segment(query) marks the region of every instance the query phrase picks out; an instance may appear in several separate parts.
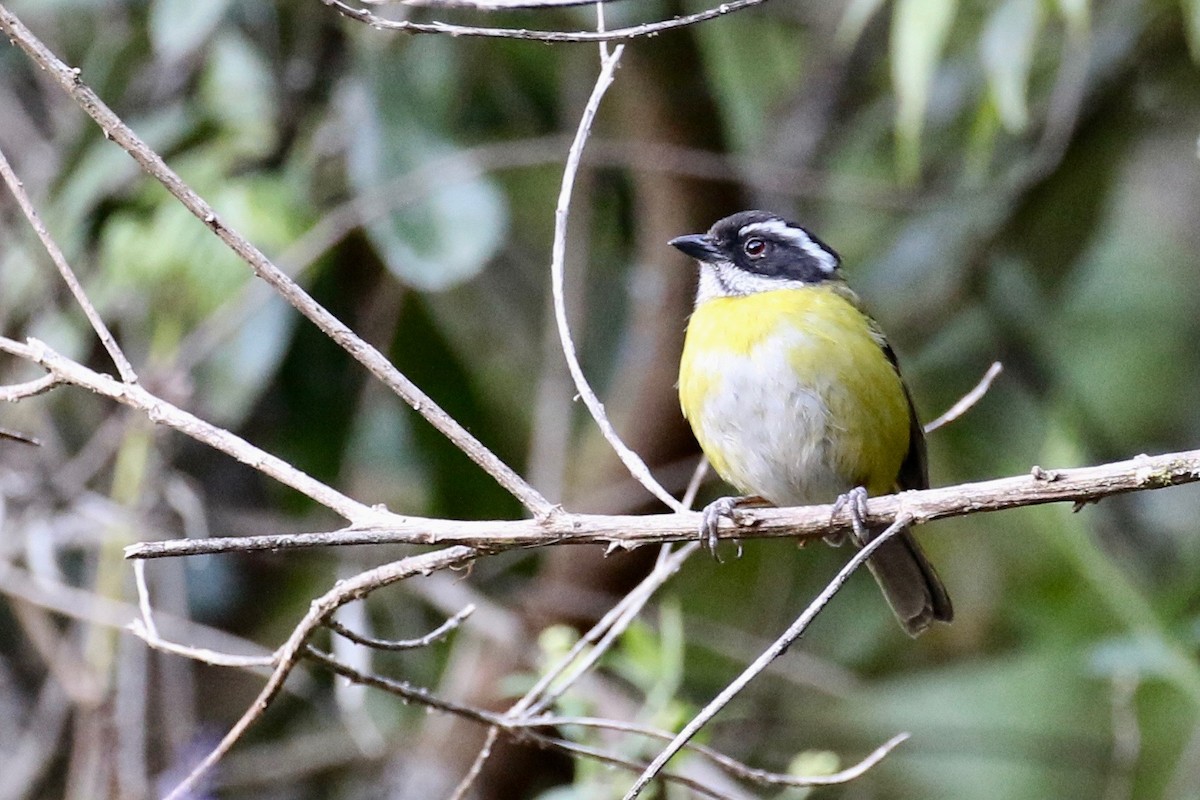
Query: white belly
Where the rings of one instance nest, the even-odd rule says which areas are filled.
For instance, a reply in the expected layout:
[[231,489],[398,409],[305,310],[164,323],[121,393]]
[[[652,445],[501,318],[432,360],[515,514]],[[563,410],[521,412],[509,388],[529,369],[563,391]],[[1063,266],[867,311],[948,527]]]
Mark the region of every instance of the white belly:
[[827,387],[817,384],[800,384],[787,358],[803,335],[795,331],[792,336],[779,336],[758,344],[748,355],[718,352],[702,366],[713,383],[692,422],[696,436],[722,476],[742,493],[760,495],[778,506],[832,502],[838,495],[854,487],[847,478],[838,474],[828,454],[831,435],[836,436],[825,399]]

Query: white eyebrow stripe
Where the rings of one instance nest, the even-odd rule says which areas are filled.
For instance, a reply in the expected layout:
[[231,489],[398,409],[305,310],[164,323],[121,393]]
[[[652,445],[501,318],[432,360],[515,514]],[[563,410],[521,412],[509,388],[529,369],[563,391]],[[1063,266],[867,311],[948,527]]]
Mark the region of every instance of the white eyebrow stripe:
[[739,238],[755,233],[769,234],[794,244],[816,260],[822,271],[830,275],[837,269],[837,260],[830,252],[818,244],[802,229],[789,225],[782,220],[777,219],[764,222],[756,222],[744,226],[738,231]]

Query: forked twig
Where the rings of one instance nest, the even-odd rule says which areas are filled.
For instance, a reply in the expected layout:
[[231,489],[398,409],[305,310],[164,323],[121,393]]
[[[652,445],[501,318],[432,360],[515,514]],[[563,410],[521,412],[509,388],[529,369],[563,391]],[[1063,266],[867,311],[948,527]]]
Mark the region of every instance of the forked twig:
[[239,668],[270,667],[276,663],[276,657],[237,656],[208,649],[182,645],[162,638],[154,621],[152,607],[145,575],[144,562],[134,562],[135,581],[141,618],[130,623],[127,628],[131,633],[141,639],[151,648],[215,666],[235,667]]
[[689,722],[671,742],[651,763],[624,796],[623,800],[634,800],[651,780],[658,775],[669,760],[705,725],[773,661],[784,653],[806,631],[810,624],[855,571],[884,543],[910,525],[913,519],[902,514],[884,531],[861,548],[786,631],[736,678],[731,682]]
[[400,397],[523,504],[536,518],[548,517],[554,513],[554,506],[481,442],[390,363],[382,353],[358,336],[338,318],[322,306],[253,244],[224,221],[210,205],[172,170],[161,157],[135,133],[82,81],[80,69],[69,67],[51,51],[9,10],[0,3],[0,29],[67,92],[85,112],[99,124],[107,137],[117,143],[223,242],[261,278],[338,345],[365,367],[383,384]]
[[[535,732],[539,729],[574,726],[616,731],[666,741],[673,737],[669,732],[646,726],[598,718],[548,715],[510,716],[440,698],[427,689],[394,679],[362,672],[309,645],[304,648],[304,656],[357,683],[377,688],[428,708],[489,725],[489,735],[481,756],[502,732],[529,740],[537,744],[560,749],[634,771],[646,769],[644,765],[604,751]],[[731,776],[765,786],[788,786],[801,787],[835,785],[856,779],[881,761],[897,746],[910,736],[906,732],[892,737],[851,767],[831,774],[802,776],[771,772],[751,767],[711,747],[689,743],[685,747],[703,756]],[[688,786],[709,796],[727,796],[697,781],[675,774],[659,774],[660,778]],[[486,756],[473,762],[472,771],[477,773]],[[462,785],[470,785],[465,778]]]
[[465,547],[450,547],[439,550],[412,556],[371,569],[342,581],[310,604],[309,610],[275,654],[274,668],[265,685],[254,701],[220,741],[167,796],[164,800],[181,800],[189,795],[203,777],[262,715],[278,693],[303,653],[309,638],[340,606],[364,596],[375,590],[420,574],[462,567],[479,556],[479,551]]
[[573,32],[459,25],[436,21],[428,23],[387,19],[364,9],[352,6],[342,0],[320,0],[326,5],[344,16],[377,29],[392,30],[404,33],[518,39],[557,43],[618,41],[657,35],[663,32],[689,26],[736,12],[750,7],[764,4],[768,0],[729,0],[709,9],[671,19],[602,31],[577,31]]

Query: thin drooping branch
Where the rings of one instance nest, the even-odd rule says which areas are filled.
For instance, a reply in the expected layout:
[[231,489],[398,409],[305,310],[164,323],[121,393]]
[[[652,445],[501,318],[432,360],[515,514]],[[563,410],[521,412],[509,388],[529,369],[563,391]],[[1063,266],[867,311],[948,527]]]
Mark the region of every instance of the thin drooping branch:
[[[395,543],[436,545],[459,544],[492,550],[564,544],[617,544],[624,547],[695,539],[700,514],[693,512],[634,516],[563,513],[550,520],[470,521],[405,518],[405,525],[387,528],[353,528],[324,533],[142,542],[126,547],[127,558],[147,558],[302,547]],[[899,513],[912,517],[914,526],[939,519],[1058,502],[1073,502],[1077,507],[1117,494],[1200,482],[1200,450],[1136,457],[1096,466],[1061,469],[1034,468],[1029,474],[872,498],[868,501],[865,521],[871,525],[888,525]],[[815,538],[853,531],[848,515],[832,516],[832,504],[789,508],[749,508],[737,511],[738,526],[723,519],[719,531],[720,538]]]
[[[466,718],[519,737],[527,738],[539,744],[572,752],[579,752],[560,739],[537,733],[538,729],[575,726],[622,732],[670,742],[674,734],[647,726],[589,717],[570,717],[548,714],[513,716],[465,705],[439,697],[428,690],[403,681],[361,672],[314,647],[306,646],[304,655],[354,682],[380,689],[432,709]],[[885,742],[856,764],[832,774],[810,776],[790,775],[753,768],[711,747],[689,743],[685,746],[708,759],[731,776],[765,786],[825,786],[847,783],[862,775],[909,737],[908,733],[900,733]],[[580,754],[635,771],[645,770],[646,766],[602,751],[590,750]],[[713,795],[712,788],[678,775],[664,774],[659,777]]]
[[626,793],[623,800],[634,800],[641,792],[662,770],[670,759],[676,754],[721,710],[773,661],[785,653],[802,635],[854,572],[886,541],[907,528],[911,520],[903,514],[896,517],[889,527],[861,548],[836,575],[814,601],[810,603],[786,631],[736,678],[732,681],[681,730],[650,764]]
[[425,22],[387,19],[362,8],[352,6],[342,0],[320,0],[326,5],[345,16],[374,28],[413,34],[436,34],[456,36],[521,39],[545,42],[567,43],[617,41],[657,35],[663,32],[693,25],[763,4],[768,0],[730,0],[703,11],[670,19],[602,31],[562,31],[458,25],[439,21]]
[[568,323],[564,287],[566,241],[571,195],[586,141],[601,100],[612,81],[624,48],[621,44],[608,55],[602,55],[602,68],[583,113],[568,154],[555,213],[555,228],[552,249],[551,280],[555,319],[563,352],[575,387],[601,432],[632,476],[657,498],[676,512],[685,508],[655,480],[645,462],[620,439],[601,402],[589,385],[580,365]]
[[0,150],[0,174],[58,271],[115,365],[122,380],[127,383],[136,383],[138,378],[134,369],[84,290],[57,243],[53,238],[39,216],[22,183],[13,170],[4,154]]
[[387,640],[370,637],[357,633],[331,618],[325,621],[326,626],[339,635],[355,643],[374,649],[389,651],[398,651],[416,649],[426,647],[446,637],[460,626],[469,617],[475,612],[476,608],[473,604],[469,604],[436,628],[423,636],[405,640]]
[[482,553],[473,548],[455,546],[412,556],[371,569],[339,582],[326,593],[312,601],[306,614],[292,631],[288,639],[275,653],[275,666],[266,684],[254,701],[220,741],[167,796],[164,800],[180,800],[189,796],[201,779],[262,715],[283,687],[285,681],[295,667],[311,634],[326,622],[337,608],[351,601],[360,599],[375,590],[404,580],[415,575],[429,574],[435,571],[460,568],[474,561]]
[[67,92],[85,112],[99,124],[106,137],[116,142],[217,236],[260,277],[321,330],[428,421],[515,497],[538,518],[554,514],[554,506],[389,362],[381,352],[362,339],[340,320],[318,303],[252,243],[222,220],[213,208],[169,167],[162,158],[128,127],[81,79],[81,70],[67,66],[24,26],[16,16],[0,3],[0,29]]

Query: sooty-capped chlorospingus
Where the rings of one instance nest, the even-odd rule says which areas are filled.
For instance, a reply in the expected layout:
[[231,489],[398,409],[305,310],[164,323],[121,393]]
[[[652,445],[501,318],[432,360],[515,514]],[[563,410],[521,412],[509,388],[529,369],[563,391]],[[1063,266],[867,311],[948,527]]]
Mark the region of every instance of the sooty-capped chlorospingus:
[[[714,469],[739,492],[782,506],[849,501],[854,514],[868,495],[929,487],[924,436],[892,348],[841,275],[839,255],[803,227],[764,211],[745,211],[717,221],[707,233],[677,237],[669,243],[699,262],[700,276],[694,311],[689,320],[679,377],[682,410]],[[914,637],[936,620],[949,622],[954,612],[945,588],[909,531],[904,531],[875,551],[867,564],[904,629]],[[713,547],[718,516],[730,516],[736,504],[748,498],[723,498],[705,509],[703,526]]]

